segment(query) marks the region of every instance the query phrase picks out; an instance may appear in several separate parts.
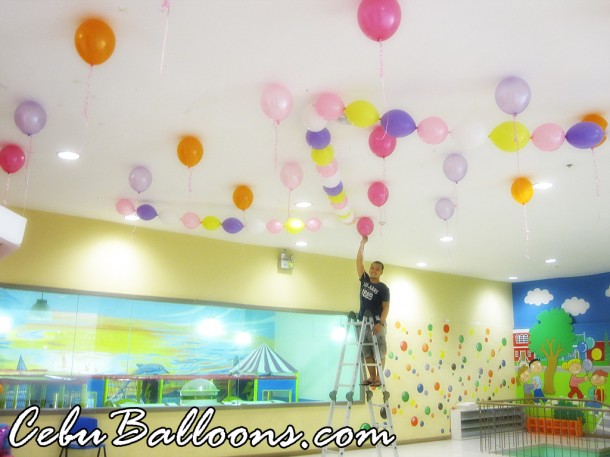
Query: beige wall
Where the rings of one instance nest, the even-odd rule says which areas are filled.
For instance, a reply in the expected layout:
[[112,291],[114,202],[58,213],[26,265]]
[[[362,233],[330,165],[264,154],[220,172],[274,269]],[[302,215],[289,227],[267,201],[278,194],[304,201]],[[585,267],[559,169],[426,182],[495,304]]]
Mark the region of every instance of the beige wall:
[[[18,251],[0,260],[0,283],[142,296],[215,301],[261,306],[347,311],[357,309],[357,285],[354,260],[320,256],[299,252],[295,253],[295,269],[289,274],[277,270],[278,249],[231,243],[197,236],[163,232],[117,224],[30,211],[23,245]],[[387,265],[384,279],[392,291],[388,338],[388,387],[392,394],[390,404],[398,441],[449,437],[449,410],[459,401],[474,401],[478,398],[515,396],[508,362],[512,360],[511,338],[513,323],[510,284],[401,268]],[[218,410],[211,427],[222,426],[229,430],[241,425],[250,429],[274,427],[281,433],[289,423],[308,437],[327,422],[328,406],[308,406],[246,410]],[[287,450],[258,447],[233,449],[227,445],[216,449],[206,449],[205,456],[266,455],[277,452],[299,454],[298,445]],[[113,457],[131,456],[140,451],[157,456],[176,455],[173,446],[159,446],[151,450],[141,443],[109,450]],[[151,429],[161,426],[177,426],[186,411],[173,412],[151,411],[146,420]],[[33,444],[13,451],[15,457],[37,457],[57,455],[56,447],[40,448]],[[355,428],[369,421],[367,408],[355,407],[351,423]],[[117,423],[99,414],[102,429],[111,435]],[[63,416],[43,415],[38,425],[56,425]],[[187,447],[179,451],[184,457],[201,455],[201,450]],[[12,423],[13,417],[2,415],[0,421]]]

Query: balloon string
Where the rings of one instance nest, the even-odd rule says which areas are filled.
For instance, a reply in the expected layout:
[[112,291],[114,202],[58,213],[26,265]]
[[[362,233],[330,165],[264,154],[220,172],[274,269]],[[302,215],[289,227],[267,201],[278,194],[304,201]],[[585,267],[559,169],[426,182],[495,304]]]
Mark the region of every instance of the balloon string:
[[457,208],[458,206],[458,185],[457,181],[454,185],[454,207]]
[[3,198],[3,204],[4,206],[8,206],[7,203],[8,198],[10,189],[10,173],[7,173],[7,179],[4,197]]
[[191,204],[192,186],[192,167],[188,167],[188,198],[187,211],[190,211]]
[[28,134],[28,143],[27,158],[25,164],[26,169],[25,186],[25,191],[22,216],[25,216],[25,213],[27,202],[29,185],[30,171],[29,163],[31,159],[32,147],[32,136]]
[[83,113],[85,121],[85,125],[88,126],[88,107],[90,95],[90,89],[93,70],[93,65],[90,65],[90,70],[87,77],[86,84],[86,92]]
[[513,120],[512,118],[513,126],[513,139],[516,146],[517,158],[517,175],[520,176],[520,163],[519,146],[517,130],[516,121],[516,115],[513,115]]
[[165,52],[167,40],[168,32],[169,21],[170,5],[170,0],[163,0],[161,8],[162,10],[167,12],[166,16],[166,20],[164,36],[163,41],[162,51],[160,67],[160,73],[164,72],[163,71],[165,56]]
[[525,256],[528,260],[530,258],[528,250],[529,234],[528,220],[527,215],[526,206],[527,205],[523,204],[524,214],[525,235],[526,244],[525,249]]
[[274,149],[274,174],[277,170],[278,154],[278,147],[279,139],[278,140],[279,131],[278,133],[279,127],[279,121],[274,121],[275,138]]
[[290,211],[291,205],[291,197],[292,189],[289,189],[288,199],[287,210],[287,214],[289,219],[291,216],[291,209]]
[[595,156],[595,152],[594,148],[591,148],[593,164],[594,168],[595,181],[596,195],[599,199],[600,193],[600,183],[598,170]]
[[384,63],[383,43],[380,39],[379,42],[379,72],[382,90],[382,94],[384,105],[384,107],[387,107],[386,90],[385,92]]

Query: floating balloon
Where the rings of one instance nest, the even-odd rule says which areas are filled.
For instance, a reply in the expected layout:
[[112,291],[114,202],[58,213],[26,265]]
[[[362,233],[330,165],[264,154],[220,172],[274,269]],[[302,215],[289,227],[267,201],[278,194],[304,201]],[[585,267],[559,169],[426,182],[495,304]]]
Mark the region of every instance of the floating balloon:
[[313,131],[319,131],[325,129],[328,123],[328,121],[317,113],[316,108],[312,105],[307,105],[304,109],[302,115],[302,120],[307,129]]
[[292,108],[293,100],[290,91],[284,86],[275,82],[266,87],[263,92],[261,99],[261,107],[264,113],[271,119],[278,123],[285,119],[289,114]]
[[446,177],[453,182],[457,183],[463,179],[466,174],[468,169],[468,165],[466,160],[461,154],[457,153],[453,153],[446,157],[443,163],[443,171]]
[[118,200],[115,206],[118,213],[125,216],[132,214],[137,211],[136,210],[134,205],[130,200],[123,198]]
[[132,188],[139,193],[143,192],[149,188],[152,182],[152,176],[150,172],[146,167],[142,166],[138,166],[131,171],[129,175],[129,183]]
[[14,119],[17,126],[25,135],[32,135],[41,131],[46,124],[47,118],[44,108],[38,103],[34,101],[25,101],[18,106],[14,114]]
[[308,130],[306,133],[306,141],[309,146],[314,149],[323,149],[329,145],[331,141],[331,136],[329,130],[325,128],[319,131],[314,131]]
[[222,224],[222,223],[219,218],[218,218],[214,216],[206,216],[206,217],[202,219],[201,223],[204,228],[211,231],[213,230],[217,230]]
[[407,136],[416,130],[416,124],[412,117],[406,112],[402,110],[395,109],[387,112],[381,117],[381,125],[387,133],[397,138],[403,137]]
[[181,163],[190,168],[198,164],[202,158],[203,154],[203,147],[199,139],[193,136],[185,136],[180,141],[177,147],[177,155]]
[[312,217],[305,222],[305,227],[309,230],[313,232],[315,232],[320,229],[321,225],[321,222],[319,218],[313,217]]
[[450,199],[446,198],[442,198],[437,201],[435,207],[435,211],[438,217],[446,221],[453,216],[455,207],[453,203]]
[[362,0],[359,6],[357,14],[358,23],[363,33],[369,38],[374,41],[384,41],[391,37],[397,30],[401,21],[401,9],[397,0]]
[[582,121],[587,122],[592,122],[600,126],[603,131],[604,131],[604,135],[602,139],[595,147],[598,147],[605,142],[606,138],[606,134],[605,133],[608,127],[608,123],[605,118],[604,118],[598,114],[589,114],[584,116]]
[[283,227],[282,223],[276,219],[272,219],[267,222],[266,226],[267,230],[271,233],[276,234],[282,231]]
[[553,151],[559,148],[565,142],[565,134],[562,128],[558,125],[551,123],[547,123],[541,125],[534,130],[531,137],[533,144],[540,149],[544,151]]
[[174,226],[178,225],[181,221],[179,216],[175,211],[166,209],[160,212],[159,211],[158,217],[160,221],[167,225]]
[[314,106],[318,114],[325,119],[329,121],[332,121],[337,119],[343,114],[345,107],[341,99],[336,94],[332,93],[321,93],[317,98]]
[[324,166],[316,166],[316,168],[319,174],[324,177],[328,177],[334,175],[338,170],[338,166],[337,161],[333,159],[330,163]]
[[495,95],[495,99],[499,108],[506,113],[512,115],[516,115],[522,112],[529,104],[531,96],[530,87],[524,80],[518,77],[512,76],[504,79],[500,82],[496,88]]
[[303,173],[301,168],[298,164],[294,163],[287,163],[282,166],[280,173],[280,178],[282,182],[285,187],[292,191],[300,185],[302,181],[303,177]]
[[589,359],[584,359],[583,362],[583,366],[584,370],[589,371],[593,368],[593,364],[591,360]]
[[0,151],[0,165],[5,172],[9,174],[14,173],[18,171],[22,168],[25,163],[25,155],[22,149],[18,145],[10,144],[3,147]]
[[[324,192],[329,196],[331,196],[335,197],[340,195],[343,191],[343,186],[342,182],[339,182],[336,186],[332,187],[328,187],[324,186],[323,187]],[[344,198],[342,200],[346,199],[345,198],[345,194],[343,192],[343,196]]]
[[312,149],[311,157],[315,164],[320,167],[324,167],[332,163],[334,156],[334,150],[332,145],[328,145],[328,146],[322,149]]
[[228,233],[233,234],[237,233],[243,229],[243,224],[240,220],[236,218],[231,217],[226,219],[222,222],[222,226],[224,230]]
[[368,193],[368,197],[371,203],[379,207],[383,206],[387,202],[389,195],[389,191],[385,184],[379,181],[373,183],[369,186]]
[[374,228],[374,224],[372,220],[368,217],[361,217],[358,219],[357,226],[357,230],[360,235],[364,237],[367,237],[373,232]]
[[604,139],[604,130],[597,124],[593,122],[579,122],[568,129],[565,135],[566,141],[573,146],[580,149],[587,149],[592,148],[599,144]]
[[305,224],[301,219],[293,217],[291,217],[285,222],[284,226],[287,232],[291,233],[292,234],[297,234],[301,232],[305,226]]
[[493,143],[500,149],[506,152],[516,152],[526,146],[530,139],[530,133],[524,125],[515,121],[507,121],[496,126],[489,136]]
[[397,142],[396,138],[384,130],[382,126],[376,126],[371,132],[369,136],[369,146],[372,152],[377,156],[381,158],[385,158],[392,154],[396,146]]
[[198,215],[192,212],[186,212],[181,218],[181,220],[185,228],[192,229],[198,228],[201,222],[201,221]]
[[467,121],[459,124],[451,129],[450,133],[452,138],[457,141],[460,147],[466,149],[471,149],[479,146],[486,142],[488,138],[488,134],[483,124],[475,121]]
[[377,110],[370,102],[362,100],[351,102],[345,109],[345,115],[350,123],[358,127],[365,128],[373,125],[379,121],[379,114]]
[[148,221],[154,219],[158,214],[155,208],[151,205],[147,204],[142,204],[144,205],[140,205],[137,209],[137,214],[140,219]]
[[419,137],[427,144],[438,144],[444,141],[448,134],[448,127],[444,120],[438,117],[433,116],[423,119],[417,126],[417,132]]
[[240,185],[235,188],[233,195],[233,199],[235,206],[239,209],[243,211],[247,210],[251,205],[253,201],[253,194],[251,190],[248,186],[244,185]]
[[115,36],[113,31],[110,26],[100,19],[94,18],[90,18],[81,23],[74,34],[75,46],[81,58],[92,66],[100,64],[109,59],[115,48]]
[[244,225],[245,230],[253,234],[258,234],[262,233],[265,229],[265,223],[259,219],[249,219]]
[[514,180],[511,189],[511,193],[514,199],[518,202],[524,205],[532,198],[534,191],[532,184],[529,179],[523,177],[519,177]]

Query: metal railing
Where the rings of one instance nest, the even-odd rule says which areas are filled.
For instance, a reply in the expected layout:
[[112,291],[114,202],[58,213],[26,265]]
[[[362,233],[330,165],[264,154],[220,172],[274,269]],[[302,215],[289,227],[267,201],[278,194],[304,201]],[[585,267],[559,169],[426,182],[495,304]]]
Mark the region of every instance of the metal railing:
[[477,401],[479,409],[480,452],[523,457],[610,457],[610,405],[596,401],[546,397],[538,399],[518,399],[498,401]]

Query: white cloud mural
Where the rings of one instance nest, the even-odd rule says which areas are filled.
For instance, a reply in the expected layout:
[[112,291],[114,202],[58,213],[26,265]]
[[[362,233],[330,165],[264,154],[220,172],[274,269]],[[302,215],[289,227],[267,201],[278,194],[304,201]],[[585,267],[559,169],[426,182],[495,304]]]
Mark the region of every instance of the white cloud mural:
[[536,289],[528,291],[528,292],[524,300],[525,303],[529,305],[539,306],[548,304],[549,302],[553,300],[553,296],[547,289],[541,290],[540,288],[536,288]]
[[606,288],[605,295],[606,297],[610,297],[610,285],[607,290]]
[[565,300],[561,307],[568,313],[574,316],[586,313],[585,312],[589,309],[590,305],[586,300],[577,298],[578,297],[574,297]]

